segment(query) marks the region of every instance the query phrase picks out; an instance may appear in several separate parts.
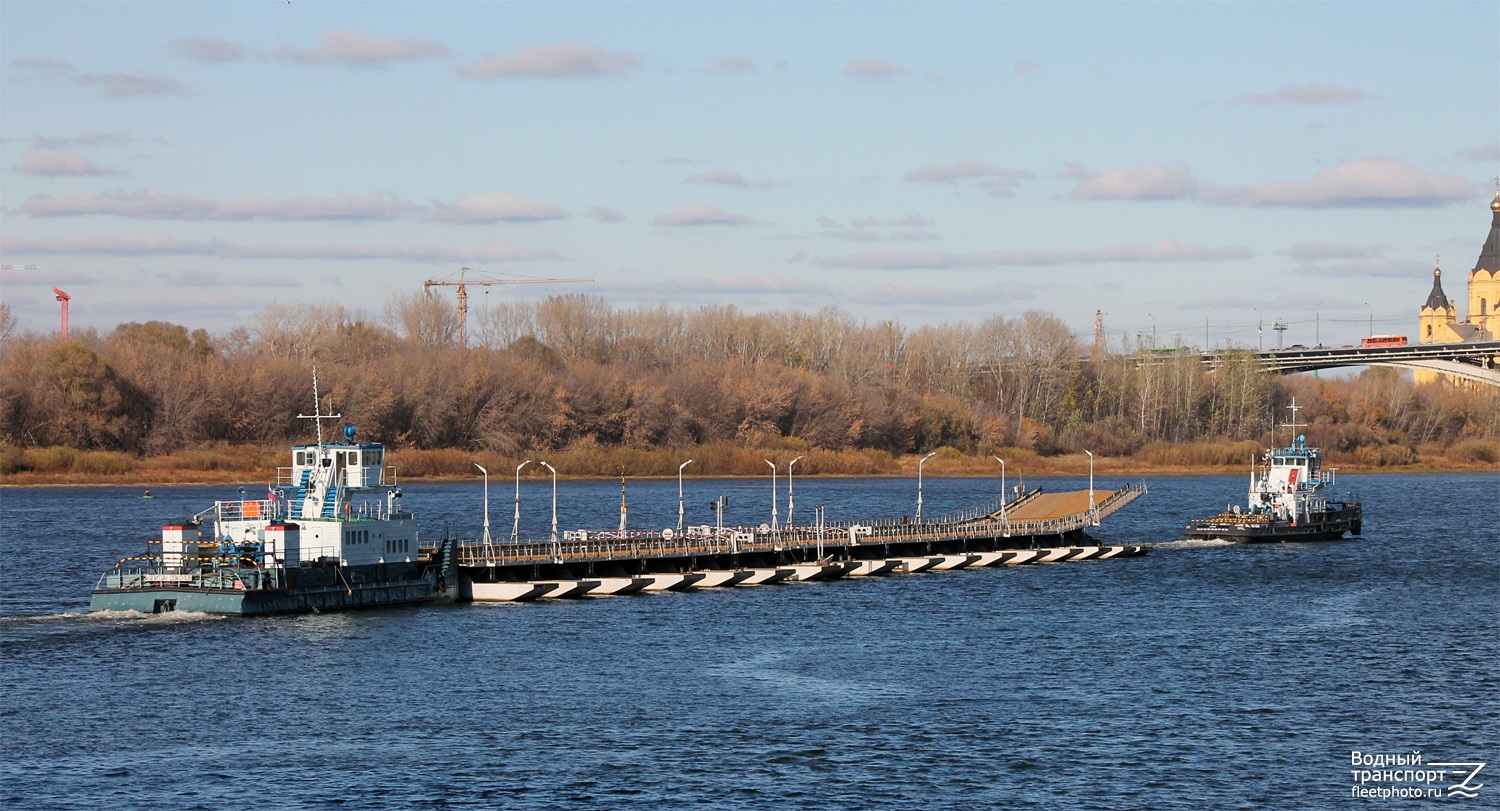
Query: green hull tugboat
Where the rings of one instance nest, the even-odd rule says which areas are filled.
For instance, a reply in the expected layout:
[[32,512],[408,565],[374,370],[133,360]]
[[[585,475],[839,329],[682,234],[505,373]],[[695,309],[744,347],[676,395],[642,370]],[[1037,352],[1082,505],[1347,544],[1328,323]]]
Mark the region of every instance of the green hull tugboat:
[[153,613],[185,611],[238,615],[297,613],[450,601],[457,592],[456,541],[447,538],[432,548],[421,547],[415,515],[403,507],[393,468],[386,466],[382,444],[354,441],[354,425],[345,426],[342,441],[324,443],[322,422],[342,415],[323,415],[316,409],[313,416],[298,415],[317,422],[317,443],[292,447],[292,466],[278,470],[278,480],[261,499],[247,499],[241,486],[238,499],[217,502],[188,520],[163,526],[161,540],[148,542],[145,555],[126,558],[102,575],[91,595],[90,610]]
[[1346,533],[1360,536],[1362,527],[1362,504],[1356,499],[1330,500],[1331,491],[1336,483],[1336,468],[1323,469],[1321,449],[1307,446],[1305,436],[1297,433],[1296,411],[1301,408],[1294,403],[1288,408],[1293,412],[1292,423],[1284,425],[1294,432],[1291,446],[1268,449],[1251,475],[1247,506],[1234,505],[1214,517],[1189,521],[1184,532],[1185,539],[1221,539],[1246,543],[1286,542],[1341,539]]

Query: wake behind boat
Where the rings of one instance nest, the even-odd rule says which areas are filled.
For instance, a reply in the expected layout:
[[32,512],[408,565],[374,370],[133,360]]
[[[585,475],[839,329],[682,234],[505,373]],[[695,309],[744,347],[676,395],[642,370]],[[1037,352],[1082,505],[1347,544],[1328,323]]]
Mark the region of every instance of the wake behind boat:
[[1336,483],[1336,468],[1323,469],[1321,449],[1307,446],[1305,436],[1294,432],[1305,426],[1297,423],[1296,412],[1301,408],[1294,402],[1288,407],[1293,414],[1291,423],[1284,425],[1294,431],[1290,446],[1268,449],[1251,475],[1247,506],[1232,505],[1212,518],[1190,520],[1183,532],[1186,539],[1221,539],[1246,543],[1329,540],[1342,538],[1346,533],[1360,536],[1362,527],[1362,503],[1353,499],[1338,501],[1328,499]]

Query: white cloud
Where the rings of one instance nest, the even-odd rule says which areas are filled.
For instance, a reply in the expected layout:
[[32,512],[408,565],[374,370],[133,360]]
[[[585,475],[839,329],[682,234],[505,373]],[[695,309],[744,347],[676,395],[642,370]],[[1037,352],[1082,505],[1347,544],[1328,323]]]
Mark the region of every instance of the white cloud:
[[1412,279],[1420,276],[1422,269],[1408,261],[1371,259],[1359,261],[1350,261],[1332,264],[1308,264],[1299,267],[1293,272],[1297,275],[1311,275],[1365,279],[1375,277]]
[[401,38],[376,37],[353,30],[345,29],[325,32],[318,37],[318,46],[311,48],[283,44],[277,52],[282,58],[304,64],[338,64],[363,67],[384,67],[399,61],[410,61],[445,57],[450,53],[446,46],[421,37]]
[[1384,252],[1383,248],[1344,243],[1340,244],[1320,242],[1305,242],[1295,244],[1278,253],[1291,258],[1307,260],[1340,259],[1365,259],[1377,257]]
[[1200,197],[1206,202],[1229,206],[1329,208],[1365,207],[1431,207],[1473,198],[1475,190],[1470,182],[1457,176],[1431,174],[1391,158],[1368,158],[1348,162],[1319,173],[1308,181],[1281,181],[1251,186],[1210,186],[1202,190]]
[[548,45],[521,44],[513,55],[491,56],[459,67],[459,74],[473,78],[525,77],[557,78],[595,76],[616,76],[625,74],[641,65],[640,58],[625,52],[611,52],[595,46],[578,43],[567,42]]
[[98,176],[119,174],[115,171],[99,167],[92,160],[73,152],[59,149],[41,148],[33,148],[24,153],[21,163],[15,169],[22,174],[48,176]]
[[0,251],[14,255],[199,256],[236,259],[398,260],[403,261],[456,263],[551,260],[559,258],[555,251],[527,249],[497,238],[476,246],[444,246],[429,244],[415,244],[388,246],[337,243],[321,244],[243,246],[219,240],[196,241],[184,240],[165,234],[77,235],[52,239],[0,238]]
[[884,80],[905,77],[911,75],[911,71],[903,66],[883,60],[873,59],[853,59],[845,68],[842,74],[846,77],[864,80]]
[[91,146],[128,144],[139,140],[127,134],[96,132],[88,132],[76,137],[50,136],[38,136],[35,140],[35,146],[39,148],[53,148],[77,146]]
[[592,206],[589,210],[589,215],[593,218],[601,222],[623,222],[626,218],[625,214],[615,209],[602,206]]
[[[927,218],[914,214],[890,220],[870,217],[856,218],[850,222],[850,228],[844,228],[842,224],[827,217],[821,217],[816,221],[826,230],[819,236],[860,242],[915,241],[937,239],[938,235],[926,230],[925,226],[933,224]],[[870,229],[893,229],[889,230],[874,230]]]
[[751,59],[739,57],[726,57],[714,60],[710,68],[711,72],[726,73],[754,73],[758,71],[758,65]]
[[222,201],[211,201],[184,195],[174,195],[151,190],[140,190],[129,193],[81,194],[67,196],[37,195],[24,202],[20,210],[28,215],[41,217],[92,216],[115,216],[146,220],[251,221],[390,220],[411,215],[421,209],[391,194],[308,196],[280,200],[254,195]]
[[567,219],[568,214],[561,208],[551,203],[539,203],[503,192],[491,192],[483,194],[465,196],[451,204],[437,204],[431,218],[438,221],[467,224],[505,222],[518,222]]
[[689,182],[746,187],[750,185],[743,177],[729,169],[719,167],[715,167],[704,172],[688,177]]
[[13,65],[34,70],[67,80],[81,86],[102,88],[104,96],[110,98],[120,98],[142,96],[160,96],[187,95],[186,86],[176,79],[123,73],[103,74],[91,74],[79,72],[72,64],[60,60],[38,59],[34,60],[19,60]]
[[238,60],[249,51],[244,45],[225,39],[205,37],[191,37],[171,42],[172,49],[182,57],[205,64],[222,64]]
[[937,164],[928,164],[908,172],[902,178],[908,182],[943,183],[959,185],[967,185],[986,190],[996,196],[1013,196],[1017,187],[1023,182],[1034,176],[1030,172],[1019,170],[1003,169],[977,160],[965,160],[951,165]]
[[1054,251],[1004,250],[965,253],[961,254],[946,251],[893,248],[872,250],[844,257],[817,257],[812,262],[820,267],[895,270],[989,268],[1012,266],[1031,267],[1132,262],[1142,263],[1231,261],[1248,258],[1254,254],[1248,247],[1211,248],[1184,244],[1172,239],[1164,239],[1154,245],[1144,246],[1125,245],[1078,251]]
[[1024,75],[1039,70],[1040,66],[1037,62],[1027,59],[1016,59],[1013,65],[1013,72],[1019,75]]
[[1234,103],[1251,104],[1297,104],[1310,105],[1343,104],[1366,100],[1373,97],[1363,91],[1330,83],[1323,84],[1283,84],[1272,93],[1246,93],[1235,98]]
[[701,203],[685,204],[669,214],[660,216],[655,219],[655,224],[678,227],[713,225],[737,226],[762,224],[752,218],[746,216],[731,213],[710,205]]
[[1076,199],[1123,199],[1156,200],[1190,198],[1196,194],[1199,182],[1185,164],[1166,166],[1158,164],[1145,164],[1138,167],[1121,167],[1098,174],[1085,174],[1072,191],[1072,197]]
[[1185,164],[1170,166],[1155,164],[1118,168],[1097,174],[1070,163],[1062,176],[1079,180],[1071,194],[1074,199],[1156,200],[1187,199],[1209,204],[1238,207],[1301,207],[1305,208],[1426,207],[1442,205],[1471,198],[1475,188],[1466,180],[1457,176],[1432,174],[1390,158],[1369,158],[1351,161],[1323,171],[1306,181],[1278,181],[1251,186],[1220,186],[1196,177]]
[[83,193],[69,196],[37,195],[23,203],[19,211],[35,217],[112,216],[148,220],[219,221],[341,221],[424,220],[462,224],[485,224],[565,219],[569,215],[557,205],[535,202],[500,191],[466,196],[452,203],[435,202],[431,208],[408,202],[393,193],[349,194],[298,197],[278,200],[256,195],[217,201],[150,190],[99,194]]

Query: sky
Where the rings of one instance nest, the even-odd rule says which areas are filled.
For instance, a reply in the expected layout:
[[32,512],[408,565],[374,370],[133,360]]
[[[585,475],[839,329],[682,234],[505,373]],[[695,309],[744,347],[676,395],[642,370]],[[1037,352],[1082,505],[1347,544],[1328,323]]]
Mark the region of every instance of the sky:
[[4,2],[0,7],[0,292],[24,331],[57,330],[56,286],[68,292],[74,329],[159,319],[219,333],[247,325],[266,304],[337,304],[378,319],[388,301],[469,267],[492,278],[592,278],[586,282],[471,287],[471,306],[581,292],[618,307],[734,305],[748,312],[841,308],[864,322],[892,319],[910,328],[1048,311],[1091,341],[1098,310],[1111,343],[1141,339],[1161,345],[1351,344],[1370,332],[1413,335],[1437,265],[1457,303],[1488,231],[1500,167],[1500,3],[862,3],[646,3]]

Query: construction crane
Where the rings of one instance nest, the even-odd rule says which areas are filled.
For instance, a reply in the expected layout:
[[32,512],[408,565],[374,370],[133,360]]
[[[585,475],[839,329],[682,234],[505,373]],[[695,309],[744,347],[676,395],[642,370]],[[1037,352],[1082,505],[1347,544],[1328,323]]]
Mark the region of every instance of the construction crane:
[[69,303],[71,298],[67,293],[55,287],[53,289],[57,301],[61,302],[61,337],[63,341],[67,341],[69,334]]
[[466,346],[466,320],[468,308],[468,295],[466,289],[467,285],[489,286],[493,285],[592,282],[593,278],[574,277],[570,278],[544,278],[526,277],[513,274],[516,278],[504,279],[485,278],[469,279],[468,273],[482,273],[464,266],[458,271],[458,280],[454,281],[450,278],[423,281],[423,293],[430,293],[430,288],[437,286],[456,286],[459,318],[459,347]]

